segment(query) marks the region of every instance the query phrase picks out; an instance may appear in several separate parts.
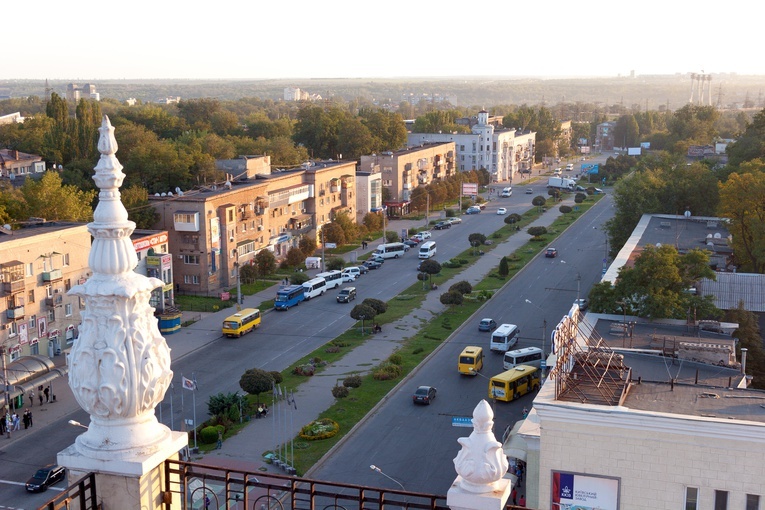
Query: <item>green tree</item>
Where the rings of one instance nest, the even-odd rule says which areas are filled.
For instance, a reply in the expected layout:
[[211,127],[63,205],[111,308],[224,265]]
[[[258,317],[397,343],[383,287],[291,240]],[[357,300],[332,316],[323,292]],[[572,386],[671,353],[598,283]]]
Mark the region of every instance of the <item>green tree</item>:
[[472,285],[468,282],[463,280],[455,283],[449,287],[449,292],[455,291],[461,294],[470,294],[472,291]]
[[498,268],[498,274],[503,277],[507,277],[509,273],[509,266],[507,258],[504,255],[500,261]]
[[148,196],[148,192],[145,188],[135,185],[121,190],[121,198],[124,205],[128,212],[128,219],[136,223],[137,228],[142,229],[152,229],[159,218],[159,215],[149,201]]
[[428,281],[432,283],[432,276],[440,273],[442,269],[441,264],[436,261],[432,259],[425,259],[420,266],[420,272],[428,275]]
[[246,393],[255,395],[257,400],[259,401],[259,395],[273,390],[274,380],[271,374],[267,371],[257,368],[250,368],[240,378],[239,385]]
[[344,234],[345,242],[350,242],[358,238],[358,226],[350,216],[347,211],[341,211],[336,214],[332,220],[332,223],[340,226]]
[[382,230],[382,218],[380,214],[371,212],[367,212],[363,217],[362,222],[366,227],[369,232],[376,232]]
[[359,303],[353,307],[350,313],[350,317],[358,321],[362,321],[362,336],[364,333],[364,321],[368,321],[373,320],[377,313],[376,313],[375,309],[370,306],[363,303]]
[[469,244],[472,246],[479,246],[484,244],[486,240],[487,239],[485,235],[480,233],[471,233],[468,237]]
[[546,199],[544,196],[538,195],[539,196],[535,196],[532,200],[532,205],[533,205],[537,207],[541,207],[545,205],[546,203]]
[[326,262],[326,268],[328,271],[335,270],[342,270],[345,265],[345,260],[341,257],[339,257],[330,257]]
[[301,236],[298,242],[298,246],[304,257],[308,257],[313,255],[316,251],[317,247],[316,241],[314,238],[307,236]]
[[449,291],[440,295],[439,299],[442,304],[446,305],[457,306],[462,305],[464,299],[463,294],[457,291]]
[[762,343],[762,338],[756,314],[746,310],[744,303],[740,302],[736,308],[728,311],[725,316],[726,321],[738,324],[738,328],[733,333],[733,337],[739,340],[736,346],[737,352],[737,359],[742,360],[741,349],[744,348],[748,349],[747,357],[746,374],[752,376],[752,387],[759,389],[765,389],[765,350]]
[[297,247],[291,247],[287,253],[286,260],[287,265],[291,267],[297,267],[303,264],[305,257],[301,249]]
[[730,219],[729,231],[732,235],[732,243],[736,263],[740,269],[757,273],[762,273],[765,268],[765,172],[761,170],[765,165],[761,159],[754,162],[742,164],[742,168],[752,170],[746,173],[732,173],[726,182],[720,184],[720,215]]
[[263,279],[267,276],[275,271],[277,267],[275,256],[269,249],[261,249],[255,256],[253,260],[259,278]]
[[322,231],[323,239],[325,243],[334,243],[338,246],[341,246],[347,243],[344,230],[340,224],[335,222],[331,222],[322,226]]
[[96,191],[81,191],[75,187],[62,185],[62,180],[58,173],[50,171],[44,174],[40,180],[26,179],[21,191],[25,206],[24,214],[28,217],[41,217],[49,220],[72,221],[90,221],[92,217],[92,204],[96,195]]
[[383,301],[373,298],[365,298],[362,304],[370,307],[375,310],[376,315],[382,314],[387,311],[388,305]]

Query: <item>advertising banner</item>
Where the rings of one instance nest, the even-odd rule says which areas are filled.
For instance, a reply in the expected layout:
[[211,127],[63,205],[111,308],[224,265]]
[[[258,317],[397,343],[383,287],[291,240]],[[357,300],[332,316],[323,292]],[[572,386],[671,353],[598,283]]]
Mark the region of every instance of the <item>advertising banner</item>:
[[220,222],[219,218],[215,217],[210,219],[210,241],[212,249],[220,249]]
[[553,471],[552,486],[552,508],[575,508],[579,510],[619,510],[619,496],[620,480],[616,478],[593,476],[571,473]]
[[478,184],[476,183],[463,183],[462,186],[462,194],[465,195],[477,195],[478,193]]

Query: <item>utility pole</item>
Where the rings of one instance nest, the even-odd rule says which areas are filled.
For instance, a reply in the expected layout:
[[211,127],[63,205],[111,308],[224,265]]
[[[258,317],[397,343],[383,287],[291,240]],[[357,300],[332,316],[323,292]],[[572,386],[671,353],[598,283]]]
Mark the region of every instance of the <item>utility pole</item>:
[[[10,386],[8,382],[6,360],[6,350],[5,345],[0,345],[0,356],[2,356],[2,366],[3,378],[5,389],[5,405],[6,413],[10,413],[10,400],[9,396],[10,390]],[[11,424],[6,422],[6,428],[7,438],[11,439]],[[5,416],[1,416],[0,419],[5,419]]]

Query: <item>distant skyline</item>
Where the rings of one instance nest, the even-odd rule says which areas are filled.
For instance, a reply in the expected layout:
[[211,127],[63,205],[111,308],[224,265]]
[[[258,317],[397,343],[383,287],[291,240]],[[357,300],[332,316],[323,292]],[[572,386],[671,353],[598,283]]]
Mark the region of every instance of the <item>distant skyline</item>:
[[221,79],[391,78],[473,76],[601,77],[687,73],[765,75],[765,60],[759,56],[761,22],[765,9],[762,3],[733,0],[721,3],[704,0],[691,3],[650,0],[629,4],[602,1],[566,2],[557,0],[524,3],[499,0],[477,3],[390,0],[378,3],[344,1],[236,2],[229,0],[207,3],[137,0],[130,2],[75,3],[30,0],[3,5],[6,34],[1,79],[40,79],[86,81],[122,79]]

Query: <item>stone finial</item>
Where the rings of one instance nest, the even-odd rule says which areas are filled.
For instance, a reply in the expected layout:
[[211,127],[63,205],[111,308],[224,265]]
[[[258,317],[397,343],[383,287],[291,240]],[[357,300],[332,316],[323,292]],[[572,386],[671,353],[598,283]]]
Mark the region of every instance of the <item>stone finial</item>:
[[77,401],[90,415],[91,421],[86,432],[76,439],[77,452],[86,457],[107,460],[126,460],[158,451],[172,432],[157,421],[153,410],[164,397],[172,378],[170,351],[159,331],[153,308],[149,304],[151,292],[164,284],[161,280],[146,277],[133,271],[138,261],[130,236],[135,229],[120,198],[119,188],[125,176],[115,155],[117,145],[109,118],[104,115],[98,145],[101,156],[95,170],[94,180],[99,189],[99,202],[94,212],[94,221],[87,226],[94,239],[89,256],[89,265],[94,274],[83,284],[73,287],[68,293],[81,298],[85,303],[79,337],[75,342],[67,361],[69,365],[69,384]]
[[508,461],[502,450],[502,444],[497,441],[492,431],[494,415],[490,406],[485,400],[483,400],[474,408],[472,421],[474,429],[469,437],[457,439],[462,447],[454,461],[455,469],[460,478],[459,483],[460,488],[470,493],[485,493],[493,491],[497,488],[497,484],[508,470]]

